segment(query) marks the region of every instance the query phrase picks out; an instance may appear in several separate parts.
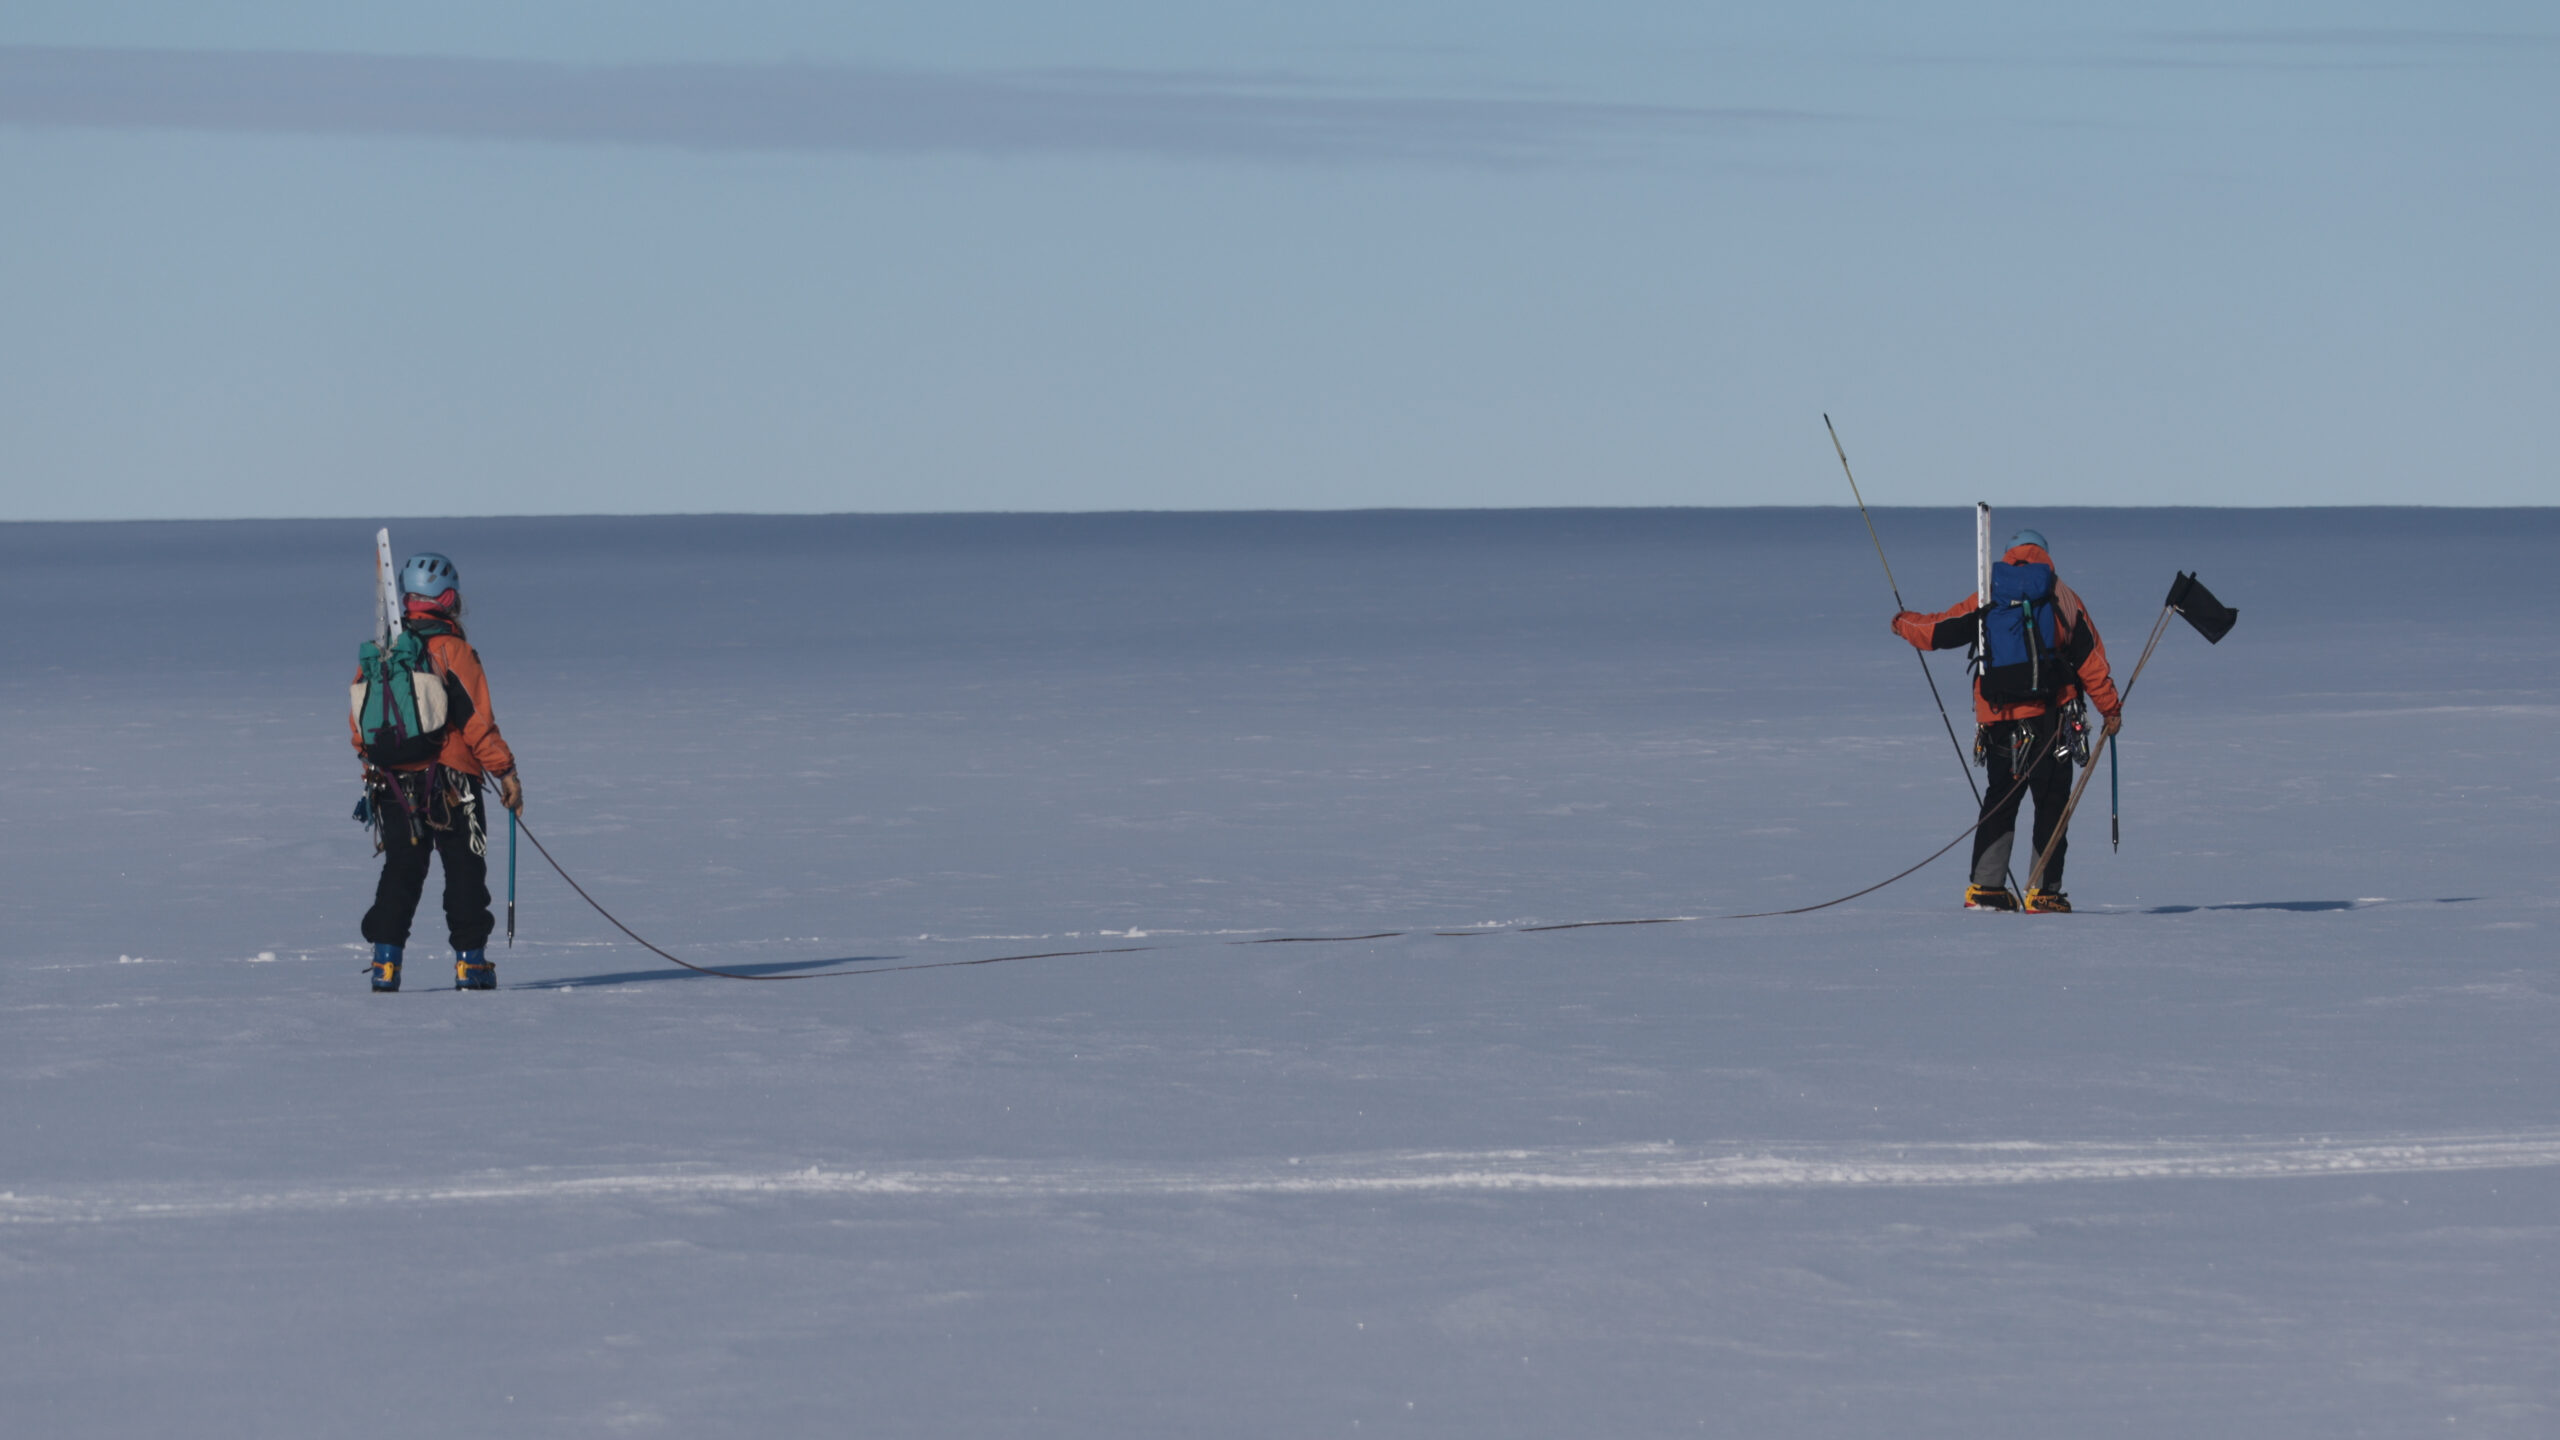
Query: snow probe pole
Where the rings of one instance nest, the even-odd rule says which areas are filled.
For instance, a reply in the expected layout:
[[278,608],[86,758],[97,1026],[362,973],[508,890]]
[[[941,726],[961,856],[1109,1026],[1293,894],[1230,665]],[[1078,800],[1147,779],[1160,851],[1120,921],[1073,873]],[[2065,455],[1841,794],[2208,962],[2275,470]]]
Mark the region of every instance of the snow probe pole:
[[[1883,567],[1898,610],[1909,610],[1900,594],[1872,520],[1856,482],[1835,427],[1825,412],[1823,417],[1846,475]],[[1915,652],[1945,728],[1978,807],[1982,798],[1980,790],[1976,784],[1963,746],[1953,730],[1951,720],[1926,659],[1925,652]]]
[[509,809],[508,899],[507,904],[507,946],[511,949],[516,935],[517,815],[513,809]]

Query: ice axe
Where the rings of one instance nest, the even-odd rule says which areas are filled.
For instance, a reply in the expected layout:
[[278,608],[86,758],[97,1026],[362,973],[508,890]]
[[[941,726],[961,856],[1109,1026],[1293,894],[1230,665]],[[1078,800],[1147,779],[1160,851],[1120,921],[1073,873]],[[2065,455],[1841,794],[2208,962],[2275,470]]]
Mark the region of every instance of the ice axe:
[[[2119,693],[2126,700],[2164,635],[2171,615],[2183,617],[2210,644],[2217,644],[2236,625],[2237,611],[2219,601],[2193,574],[2179,571],[2136,666]],[[2043,875],[2066,834],[2069,822],[2095,769],[2094,758],[2076,783],[2048,842],[2039,853],[2028,875],[2028,888],[2031,893],[2041,887]],[[2109,746],[2113,736],[2101,735],[2099,748],[2113,756]]]

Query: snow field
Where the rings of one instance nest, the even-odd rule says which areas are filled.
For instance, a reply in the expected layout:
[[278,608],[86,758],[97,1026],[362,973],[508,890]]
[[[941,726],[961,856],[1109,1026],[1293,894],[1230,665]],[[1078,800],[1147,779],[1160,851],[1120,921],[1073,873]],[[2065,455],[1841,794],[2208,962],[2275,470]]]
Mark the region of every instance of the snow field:
[[[1131,943],[1146,952],[762,985],[692,977],[623,942],[523,852],[524,933],[493,997],[449,992],[430,887],[408,993],[364,994],[353,924],[371,886],[337,714],[364,615],[370,526],[0,526],[0,716],[17,742],[0,766],[0,1409],[41,1435],[882,1434],[2542,1435],[2560,1395],[2552,890],[2555,778],[2548,512],[2050,512],[2035,516],[2126,667],[2174,570],[2197,569],[2244,617],[2220,648],[2174,630],[2129,711],[2123,854],[2106,851],[2103,773],[2075,830],[2067,920],[1957,913],[1958,862],[1815,916],[1521,935],[1489,926],[1719,912],[1828,898],[1902,868],[1967,822],[1965,794],[1852,512],[397,522],[394,545],[454,553],[545,841],[634,927],[697,963],[793,971]],[[1878,516],[1913,604],[1940,606],[1967,587],[1969,521],[1916,511]],[[1486,931],[1326,946],[1227,942],[1378,929]],[[642,600],[598,601],[635,562],[659,579]]]

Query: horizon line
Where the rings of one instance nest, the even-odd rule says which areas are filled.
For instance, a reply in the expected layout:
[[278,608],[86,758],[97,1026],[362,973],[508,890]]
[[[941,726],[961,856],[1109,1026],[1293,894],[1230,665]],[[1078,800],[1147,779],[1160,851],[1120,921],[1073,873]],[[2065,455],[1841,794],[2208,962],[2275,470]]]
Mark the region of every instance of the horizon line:
[[[1151,516],[1362,516],[1509,514],[1615,514],[1685,512],[1859,511],[1855,503],[1795,504],[1548,505],[1168,508],[897,510],[715,510],[428,513],[357,515],[300,514],[50,517],[0,518],[0,526],[307,523],[388,524],[392,523],[525,520],[1105,518]],[[2375,511],[2506,512],[2560,511],[2560,504],[2475,504],[2396,502],[2280,505],[2167,504],[2163,505],[2112,505],[2012,501],[1992,504],[1994,509],[2151,513],[2194,511],[2240,514]],[[1919,504],[1870,504],[1869,511],[1965,510],[1976,502],[1956,501]]]

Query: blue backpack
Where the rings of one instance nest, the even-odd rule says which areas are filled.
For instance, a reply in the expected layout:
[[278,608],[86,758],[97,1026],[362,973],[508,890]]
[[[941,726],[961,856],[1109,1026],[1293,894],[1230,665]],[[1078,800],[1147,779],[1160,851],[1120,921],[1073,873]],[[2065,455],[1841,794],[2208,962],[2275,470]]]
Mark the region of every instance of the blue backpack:
[[2058,620],[2053,567],[2044,563],[1994,563],[1988,604],[1983,611],[1985,648],[1980,679],[1982,698],[1996,706],[2049,701],[2070,681],[2072,669],[2059,654]]

